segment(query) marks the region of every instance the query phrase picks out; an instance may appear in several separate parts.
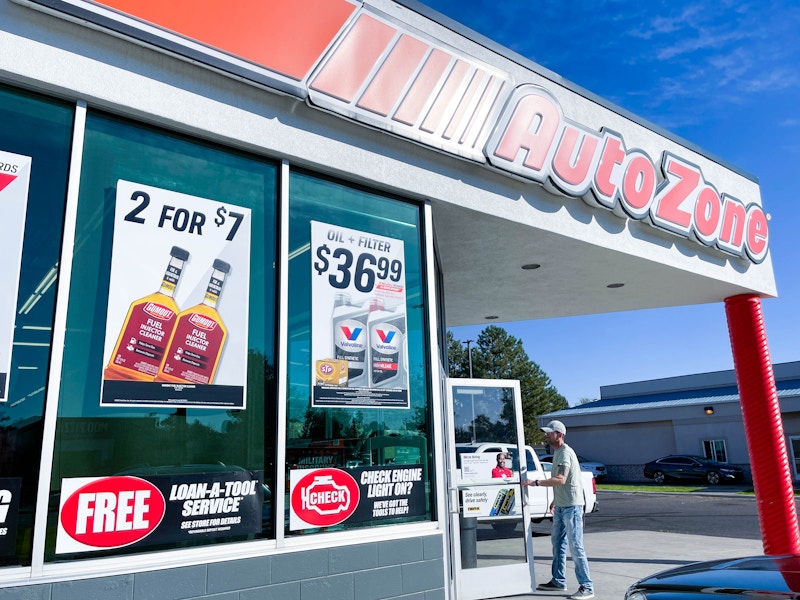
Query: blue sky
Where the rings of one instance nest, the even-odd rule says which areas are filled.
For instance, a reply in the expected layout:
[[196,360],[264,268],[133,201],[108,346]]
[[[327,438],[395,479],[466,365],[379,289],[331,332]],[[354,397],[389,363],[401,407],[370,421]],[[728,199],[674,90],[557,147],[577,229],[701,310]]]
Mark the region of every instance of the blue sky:
[[[800,202],[796,177],[800,170],[800,4],[796,0],[735,2],[725,0],[663,1],[597,0],[553,1],[429,0],[425,4],[570,81],[683,138],[760,179],[763,206],[771,218],[771,250],[779,297],[762,301],[772,362],[800,361],[800,254],[796,246],[800,231]],[[528,355],[542,367],[571,405],[585,398],[598,398],[603,385],[734,368],[723,303],[541,321],[500,324],[511,334],[522,340]],[[452,329],[457,339],[474,339],[484,326]]]

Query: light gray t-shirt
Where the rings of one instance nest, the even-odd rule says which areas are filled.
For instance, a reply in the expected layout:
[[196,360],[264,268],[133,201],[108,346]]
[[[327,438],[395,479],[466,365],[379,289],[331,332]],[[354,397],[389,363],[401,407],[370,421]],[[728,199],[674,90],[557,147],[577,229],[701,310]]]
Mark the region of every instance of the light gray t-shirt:
[[575,453],[566,443],[554,452],[552,463],[552,475],[566,474],[566,481],[564,485],[554,487],[554,505],[558,507],[585,505],[581,479],[582,481],[580,466]]

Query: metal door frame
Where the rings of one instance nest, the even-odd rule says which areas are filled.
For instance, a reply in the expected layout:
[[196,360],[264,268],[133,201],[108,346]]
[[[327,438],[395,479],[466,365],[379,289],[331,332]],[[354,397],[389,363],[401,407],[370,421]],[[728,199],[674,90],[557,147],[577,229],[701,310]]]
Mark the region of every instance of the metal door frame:
[[447,460],[447,507],[449,516],[451,581],[453,598],[457,600],[478,600],[533,593],[535,585],[534,565],[532,541],[532,527],[529,509],[525,501],[526,494],[520,493],[522,508],[525,552],[526,562],[499,566],[463,569],[461,563],[460,508],[455,442],[453,387],[512,388],[514,397],[517,445],[520,459],[520,481],[527,479],[525,442],[523,430],[520,383],[516,380],[457,379],[447,378],[444,423]]

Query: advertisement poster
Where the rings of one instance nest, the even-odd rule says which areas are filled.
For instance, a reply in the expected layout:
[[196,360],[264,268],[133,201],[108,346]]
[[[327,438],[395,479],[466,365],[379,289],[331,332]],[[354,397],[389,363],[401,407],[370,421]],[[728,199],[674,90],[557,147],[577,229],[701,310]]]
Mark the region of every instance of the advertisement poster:
[[21,488],[22,478],[0,478],[0,556],[7,557],[16,555],[16,542],[17,534]]
[[461,489],[462,511],[463,516],[468,517],[513,516],[521,515],[521,509],[518,505],[517,498],[518,491],[516,486],[512,487],[507,486],[485,486]]
[[483,453],[464,453],[459,456],[461,466],[460,473],[462,481],[469,482],[480,482],[492,479],[492,469],[497,465],[496,458],[497,453],[491,452]]
[[311,221],[312,333],[312,407],[350,407],[409,408],[408,383],[404,241],[324,223]]
[[298,469],[290,471],[290,531],[333,526],[343,523],[357,523],[397,519],[401,517],[426,515],[423,469],[421,465],[404,465],[400,466],[380,466],[349,469],[326,468],[318,469]]
[[125,475],[91,478],[63,479],[56,542],[56,554],[98,551],[130,546],[143,547],[182,542],[191,539],[255,534],[262,531],[262,523],[270,514],[266,503],[261,471],[240,470],[178,475],[138,476]]
[[0,215],[0,254],[3,258],[0,262],[0,280],[4,285],[4,292],[0,296],[0,402],[7,401],[17,302],[22,251],[30,177],[31,158],[6,152],[0,151]]
[[168,406],[237,409],[245,409],[246,383],[251,221],[250,209],[121,180],[116,188],[116,204],[105,345],[101,406]]

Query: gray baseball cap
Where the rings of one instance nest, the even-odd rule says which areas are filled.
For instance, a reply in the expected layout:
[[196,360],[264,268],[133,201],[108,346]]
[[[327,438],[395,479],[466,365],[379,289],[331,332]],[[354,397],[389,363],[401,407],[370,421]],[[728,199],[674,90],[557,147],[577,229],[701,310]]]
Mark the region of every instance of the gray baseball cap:
[[566,428],[562,421],[554,420],[550,422],[545,426],[540,429],[545,433],[557,432],[562,434],[566,434]]

